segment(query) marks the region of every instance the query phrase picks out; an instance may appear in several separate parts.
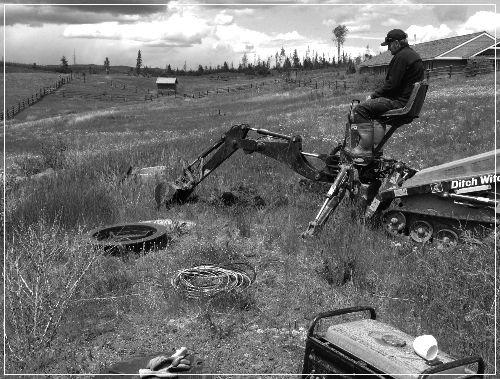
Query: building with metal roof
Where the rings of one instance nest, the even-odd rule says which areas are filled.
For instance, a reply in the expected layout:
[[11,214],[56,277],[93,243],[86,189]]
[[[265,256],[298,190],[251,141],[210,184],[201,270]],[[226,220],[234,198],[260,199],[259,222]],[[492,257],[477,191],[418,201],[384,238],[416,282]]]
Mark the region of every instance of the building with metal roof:
[[[495,38],[488,33],[484,31],[475,33],[447,38],[416,44],[411,46],[421,57],[424,63],[425,69],[433,69],[445,66],[465,66],[470,58],[483,57],[494,61],[495,57],[495,52],[498,48]],[[359,69],[359,73],[385,73],[392,56],[389,50],[360,64]]]

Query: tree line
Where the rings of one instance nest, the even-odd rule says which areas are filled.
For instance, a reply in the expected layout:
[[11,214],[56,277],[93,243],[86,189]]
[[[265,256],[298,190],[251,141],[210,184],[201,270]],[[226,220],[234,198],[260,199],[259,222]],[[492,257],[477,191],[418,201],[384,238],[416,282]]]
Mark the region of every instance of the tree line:
[[[338,25],[332,31],[332,40],[337,48],[337,60],[333,57],[326,58],[324,53],[320,55],[316,52],[311,52],[308,46],[304,57],[300,58],[296,48],[289,55],[283,47],[273,55],[264,60],[256,56],[251,63],[248,56],[245,52],[236,67],[231,61],[230,65],[227,61],[214,67],[200,64],[196,69],[187,69],[186,61],[182,68],[172,68],[171,64],[166,64],[165,68],[154,68],[143,65],[142,50],[138,50],[135,67],[129,67],[128,75],[147,76],[172,76],[214,74],[220,74],[233,72],[264,76],[270,74],[272,70],[285,73],[295,70],[311,70],[331,67],[345,70],[348,73],[356,73],[356,65],[372,57],[369,52],[369,45],[364,56],[353,58],[342,50],[349,31],[345,25]],[[73,71],[64,55],[57,71],[67,73]],[[104,70],[106,74],[110,74],[111,64],[109,58],[105,57],[101,71]],[[89,75],[98,69],[93,65],[88,65]]]

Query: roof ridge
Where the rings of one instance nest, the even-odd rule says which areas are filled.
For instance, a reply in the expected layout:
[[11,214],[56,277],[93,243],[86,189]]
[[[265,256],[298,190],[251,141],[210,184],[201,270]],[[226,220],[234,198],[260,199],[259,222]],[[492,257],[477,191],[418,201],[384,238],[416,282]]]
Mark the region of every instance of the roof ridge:
[[489,34],[485,31],[480,31],[482,32],[478,32],[461,35],[454,36],[442,38],[434,40],[422,42],[412,45],[413,46],[421,45],[434,42],[438,43],[441,41],[448,40],[456,38],[471,36],[470,37],[485,33]]
[[[485,31],[481,31],[477,32],[455,36],[433,40],[411,45],[409,46],[416,50],[423,60],[433,59],[470,43],[478,38],[482,38],[482,36],[487,36],[494,39],[495,38]],[[377,55],[366,61],[362,62],[360,66],[375,66],[387,64],[390,58],[390,51],[386,51]]]

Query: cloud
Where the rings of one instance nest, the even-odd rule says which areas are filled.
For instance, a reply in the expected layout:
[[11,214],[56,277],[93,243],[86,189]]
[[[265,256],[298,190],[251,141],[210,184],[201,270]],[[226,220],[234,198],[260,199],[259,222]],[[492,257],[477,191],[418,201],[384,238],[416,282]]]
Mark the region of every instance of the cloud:
[[272,38],[274,42],[281,42],[279,41],[285,42],[302,41],[306,38],[305,37],[301,35],[296,31],[294,30],[295,31],[284,33],[279,33],[273,38]]
[[452,21],[464,22],[467,18],[467,6],[462,6],[458,4],[454,5],[438,5],[434,6],[433,11],[439,23],[448,22],[454,22]]
[[165,11],[165,5],[159,5],[148,6],[144,5],[138,6],[127,5],[123,6],[117,5],[86,5],[80,6],[58,5],[32,5],[6,4],[6,25],[10,25],[21,24],[33,26],[40,26],[46,24],[64,24],[99,23],[109,21],[119,21],[124,23],[137,21],[140,17],[157,14]]
[[231,11],[236,15],[241,16],[245,16],[252,15],[255,13],[255,9],[245,8],[243,9],[236,9]]
[[355,20],[359,20],[359,14],[353,15],[353,11],[345,7],[341,7],[336,13],[335,11],[335,18],[331,18],[323,20],[322,24],[332,29],[337,26],[343,24],[345,24],[351,22],[351,24]]
[[348,34],[351,33],[364,32],[369,31],[371,30],[371,26],[367,23],[356,21],[349,21],[344,24],[348,29]]
[[394,27],[399,26],[403,23],[399,20],[397,20],[393,18],[390,18],[385,21],[384,21],[380,24],[387,27]]
[[420,26],[416,25],[412,25],[405,30],[408,35],[409,41],[419,43],[449,37],[457,34],[445,24],[442,24],[438,27],[431,25]]
[[463,24],[458,26],[457,30],[459,34],[465,34],[482,31],[486,31],[493,35],[495,34],[495,29],[498,30],[500,29],[500,14],[493,12],[483,11],[479,11],[474,14],[467,19]]
[[222,13],[217,14],[215,18],[214,23],[218,25],[227,25],[232,23],[234,19],[235,18],[231,15],[226,14],[225,12],[220,12]]
[[225,47],[226,48],[231,48],[237,53],[250,53],[255,52],[256,46],[269,43],[270,38],[267,34],[257,31],[241,27],[235,24],[223,25],[217,27],[213,36],[214,41],[213,43],[215,48]]
[[168,18],[160,19],[149,22],[139,22],[132,24],[120,24],[116,22],[106,22],[98,24],[89,24],[71,25],[65,28],[62,36],[69,38],[106,39],[123,40],[132,43],[140,43],[152,46],[189,46],[200,44],[203,38],[211,33],[211,28],[206,21],[190,14],[174,14]]
[[123,27],[119,31],[120,28],[117,22],[106,22],[99,24],[87,24],[71,25],[66,28],[63,33],[63,36],[67,38],[86,38],[113,39],[117,40],[123,38]]
[[246,28],[233,23],[233,24],[225,26],[217,26],[216,31],[212,37],[213,49],[232,51],[237,54],[241,54],[246,53],[264,59],[275,54],[283,46],[288,51],[289,49],[306,50],[308,45],[315,43],[299,33],[295,30],[283,33],[266,33]]

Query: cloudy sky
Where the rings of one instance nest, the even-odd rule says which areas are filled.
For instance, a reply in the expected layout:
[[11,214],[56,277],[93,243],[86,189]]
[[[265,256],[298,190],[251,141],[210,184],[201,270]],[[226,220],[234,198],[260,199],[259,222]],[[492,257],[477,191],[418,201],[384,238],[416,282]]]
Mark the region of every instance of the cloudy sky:
[[296,49],[302,58],[307,51],[328,57],[336,56],[336,48],[332,40],[332,29],[339,24],[346,25],[349,30],[343,50],[355,57],[368,49],[374,54],[387,49],[379,45],[389,29],[398,28],[405,30],[409,36],[410,44],[485,30],[493,35],[500,27],[500,17],[493,2],[477,0],[468,0],[466,5],[458,5],[441,0],[430,0],[423,4],[406,0],[385,1],[383,5],[369,3],[349,4],[345,1],[304,1],[287,4],[280,1],[239,4],[218,1],[217,5],[182,1],[158,2],[145,0],[126,5],[127,1],[83,1],[78,5],[27,5],[7,1],[4,7],[5,24],[2,29],[5,39],[5,60],[11,62],[59,64],[62,56],[66,56],[71,65],[76,55],[76,64],[102,64],[106,56],[113,65],[135,66],[137,51],[141,50],[144,65],[164,68],[168,64],[180,68],[186,63],[188,68],[222,65],[224,60],[237,66],[243,54],[247,54],[250,62],[272,56],[283,47],[288,55]]

